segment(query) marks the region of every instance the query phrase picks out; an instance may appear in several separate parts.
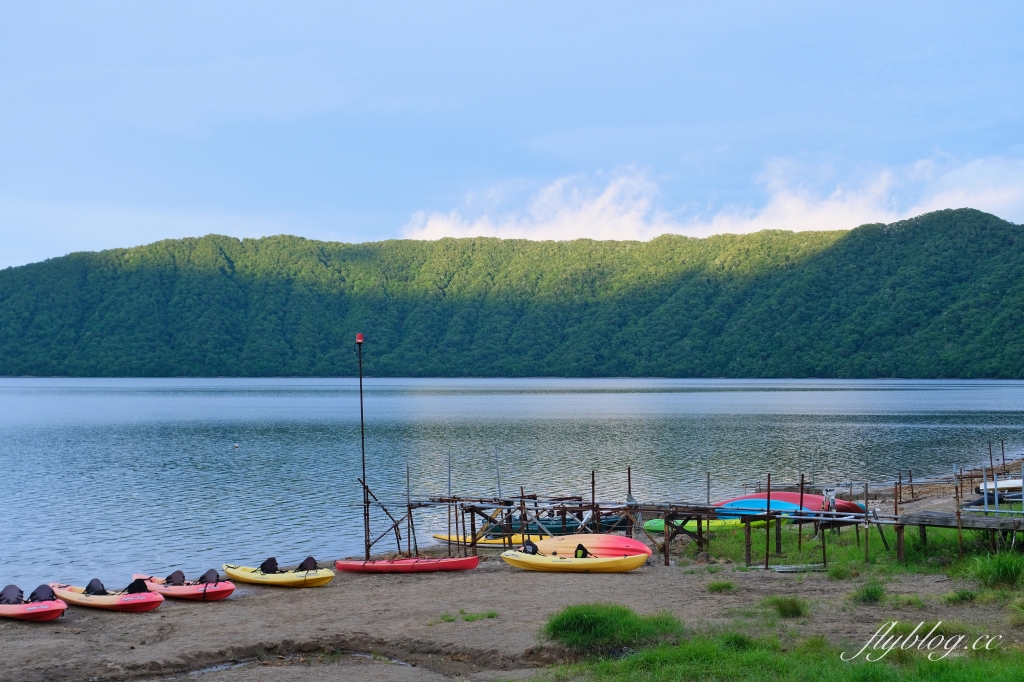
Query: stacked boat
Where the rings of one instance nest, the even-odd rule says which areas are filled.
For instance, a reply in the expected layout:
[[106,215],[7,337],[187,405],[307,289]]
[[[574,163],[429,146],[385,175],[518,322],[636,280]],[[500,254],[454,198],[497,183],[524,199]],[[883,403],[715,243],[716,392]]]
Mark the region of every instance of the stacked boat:
[[[570,535],[554,536],[533,542],[519,550],[512,550],[501,553],[502,559],[512,566],[526,570],[546,572],[599,573],[621,573],[634,570],[646,564],[653,551],[644,543],[622,536],[610,534],[574,534]],[[527,547],[536,553],[525,551]]]

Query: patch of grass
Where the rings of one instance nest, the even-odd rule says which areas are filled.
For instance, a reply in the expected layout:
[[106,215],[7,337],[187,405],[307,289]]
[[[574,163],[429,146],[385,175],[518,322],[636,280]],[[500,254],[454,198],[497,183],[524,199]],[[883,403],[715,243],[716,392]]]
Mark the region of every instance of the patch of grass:
[[1024,555],[1015,553],[1004,552],[983,557],[976,557],[973,564],[970,568],[970,576],[986,587],[1014,587],[1021,583],[1024,578]]
[[972,602],[976,600],[977,595],[974,591],[967,589],[959,589],[954,592],[946,594],[942,598],[945,603],[950,605],[954,605]]
[[776,596],[763,600],[765,605],[775,609],[779,616],[783,618],[794,618],[803,617],[808,614],[807,604],[804,600],[797,597],[780,597]]
[[940,661],[929,661],[922,655],[905,655],[901,658],[897,651],[878,662],[865,662],[862,656],[850,663],[839,659],[842,650],[852,656],[858,649],[832,647],[821,635],[783,647],[775,638],[757,638],[734,632],[698,634],[675,645],[663,645],[614,659],[592,659],[557,671],[554,679],[565,680],[585,679],[591,682],[666,682],[670,681],[757,682],[804,682],[808,680],[827,680],[837,682],[1014,682],[1020,679],[1021,666],[1018,653],[1008,648],[986,651],[984,655],[949,657]]
[[449,613],[445,612],[436,619],[426,624],[430,626],[445,622],[453,622],[456,620],[456,616]]
[[579,651],[593,653],[611,649],[632,648],[653,645],[664,641],[680,638],[684,626],[673,616],[666,613],[650,616],[640,616],[627,607],[613,604],[583,604],[570,606],[550,617],[543,631],[549,637]]
[[876,578],[870,578],[867,582],[852,593],[851,598],[855,601],[864,604],[875,604],[879,603],[884,599],[886,591],[885,587]]
[[1018,598],[1011,603],[1009,609],[1010,613],[1009,622],[1012,627],[1017,628],[1024,628],[1024,598]]
[[723,569],[719,566],[713,565],[712,566],[708,566],[706,570],[710,574],[714,574],[719,572]]
[[735,589],[734,583],[727,581],[719,581],[708,583],[706,587],[707,591],[711,593],[722,593],[729,592]]
[[959,621],[931,621],[925,622],[919,626],[919,622],[903,621],[898,621],[889,634],[894,635],[908,635],[916,629],[918,635],[923,636],[930,632],[935,628],[934,634],[946,637],[961,635],[971,635],[975,631],[968,625]]
[[852,575],[851,571],[847,565],[834,564],[828,568],[827,574],[829,579],[835,581],[850,579]]
[[895,595],[893,598],[893,603],[898,607],[907,607],[922,608],[924,607],[924,603],[918,595]]
[[460,610],[462,620],[466,622],[473,622],[479,620],[495,618],[499,615],[494,611],[490,611],[478,613],[471,613],[467,614],[464,610]]

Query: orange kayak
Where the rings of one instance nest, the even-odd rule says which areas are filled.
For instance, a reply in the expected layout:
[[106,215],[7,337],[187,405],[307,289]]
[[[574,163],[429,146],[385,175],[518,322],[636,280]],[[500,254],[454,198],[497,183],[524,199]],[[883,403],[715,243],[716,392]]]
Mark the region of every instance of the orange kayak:
[[134,574],[132,579],[143,579],[151,592],[158,593],[165,597],[182,599],[211,601],[224,599],[233,593],[235,586],[231,581],[222,581],[214,583],[200,583],[196,581],[188,581],[183,585],[167,585],[165,579],[141,574]]
[[152,610],[160,606],[165,598],[157,592],[123,593],[118,593],[102,595],[87,595],[83,587],[50,582],[50,586],[58,597],[65,602],[72,605],[90,607],[123,612],[143,612]]
[[573,556],[577,545],[582,544],[593,556],[606,558],[629,556],[644,554],[648,556],[652,556],[652,550],[644,543],[627,537],[613,534],[576,534],[572,535],[556,536],[534,541],[540,553],[552,556]]

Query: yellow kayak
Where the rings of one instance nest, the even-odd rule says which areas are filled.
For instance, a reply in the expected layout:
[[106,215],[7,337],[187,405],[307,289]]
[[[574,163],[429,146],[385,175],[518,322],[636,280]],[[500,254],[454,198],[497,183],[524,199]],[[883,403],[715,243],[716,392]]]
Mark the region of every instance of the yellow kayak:
[[335,576],[334,572],[327,568],[308,571],[286,571],[275,573],[264,573],[258,568],[224,564],[223,570],[229,578],[237,582],[290,587],[316,587],[328,584]]
[[[433,537],[443,542],[448,542],[450,537],[451,543],[467,544],[471,544],[472,536],[458,535],[434,534]],[[501,546],[507,544],[507,539],[499,536],[485,536],[477,541],[477,546]],[[511,536],[513,546],[522,545],[525,537],[521,534],[514,534]],[[542,539],[551,537],[543,534],[533,534],[528,536],[532,541],[536,542]]]
[[644,565],[649,558],[646,553],[637,555],[606,558],[591,557],[585,558],[578,558],[563,556],[528,555],[517,551],[506,551],[501,554],[502,559],[514,567],[528,570],[551,572],[602,573],[619,573],[631,571]]

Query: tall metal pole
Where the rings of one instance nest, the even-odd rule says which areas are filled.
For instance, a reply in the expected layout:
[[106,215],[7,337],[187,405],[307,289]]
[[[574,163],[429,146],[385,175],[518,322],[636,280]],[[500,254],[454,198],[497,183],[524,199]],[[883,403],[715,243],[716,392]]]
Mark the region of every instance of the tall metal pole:
[[362,332],[356,334],[356,342],[358,354],[361,437],[361,457],[363,492],[364,538],[365,554],[365,560],[369,561],[370,557],[370,501],[368,491],[368,484],[366,475],[365,440],[365,426],[363,392],[363,373],[361,352],[364,339]]

